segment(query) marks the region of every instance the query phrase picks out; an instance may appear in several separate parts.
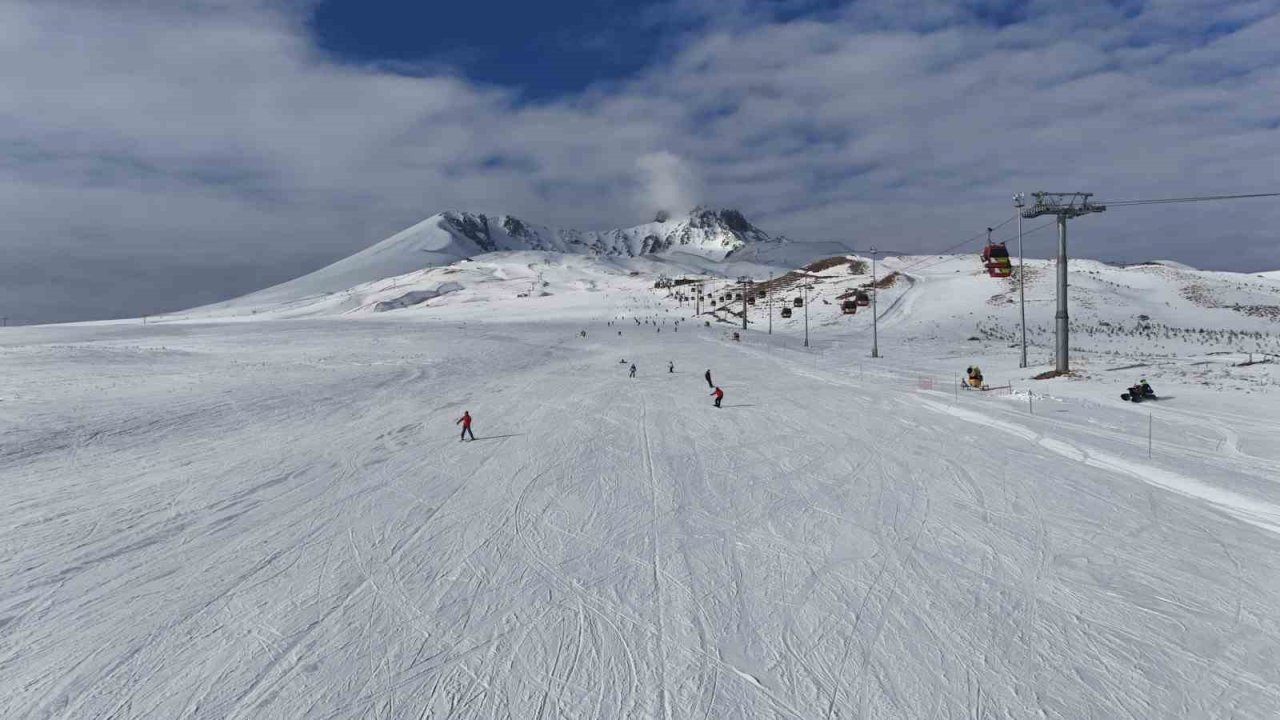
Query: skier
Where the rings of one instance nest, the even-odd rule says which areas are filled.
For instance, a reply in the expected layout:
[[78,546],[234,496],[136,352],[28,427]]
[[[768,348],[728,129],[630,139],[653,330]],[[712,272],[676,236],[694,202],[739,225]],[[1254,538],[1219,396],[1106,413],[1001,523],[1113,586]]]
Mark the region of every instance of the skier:
[[475,440],[474,432],[471,429],[472,419],[468,411],[464,411],[464,415],[457,420],[455,424],[462,424],[462,432],[460,437],[460,441],[465,440],[467,435],[471,434],[471,440]]
[[633,378],[636,376],[636,367],[634,363],[630,365],[630,377]]
[[712,381],[711,374],[710,370],[708,369],[704,376],[708,384],[708,386],[713,388],[715,387]]
[[715,408],[721,408],[721,402],[724,395],[723,391],[719,387],[715,387],[714,391],[710,394],[715,397],[714,403]]
[[669,373],[674,373],[674,365],[673,361],[669,361]]

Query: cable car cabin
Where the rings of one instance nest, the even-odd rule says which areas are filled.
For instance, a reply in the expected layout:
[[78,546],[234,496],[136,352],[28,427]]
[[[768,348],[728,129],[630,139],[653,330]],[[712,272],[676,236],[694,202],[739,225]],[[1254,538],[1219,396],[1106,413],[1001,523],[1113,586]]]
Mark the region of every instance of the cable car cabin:
[[791,308],[783,307],[781,310],[781,318],[792,318],[792,312]]
[[1006,278],[1010,276],[1012,271],[1009,254],[1004,243],[988,243],[984,248],[981,256],[985,267],[990,277],[999,278]]
[[762,291],[758,291],[757,296],[758,299],[765,299],[766,297],[766,291],[760,290]]
[[748,297],[747,300],[748,305],[755,305],[757,300],[753,297]]
[[855,314],[857,310],[858,305],[855,300],[846,300],[842,302],[841,307],[842,314]]
[[858,306],[866,307],[870,305],[870,296],[865,292],[861,291],[857,291],[854,296],[854,300]]
[[803,300],[800,296],[793,299],[793,307],[799,308],[804,306]]
[[712,299],[709,304],[713,307],[717,306],[716,305],[716,300]]

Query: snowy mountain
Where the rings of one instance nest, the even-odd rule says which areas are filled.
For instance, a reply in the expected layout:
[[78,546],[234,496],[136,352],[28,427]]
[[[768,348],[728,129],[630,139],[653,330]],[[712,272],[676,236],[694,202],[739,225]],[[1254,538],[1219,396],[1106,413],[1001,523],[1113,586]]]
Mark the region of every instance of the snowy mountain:
[[698,208],[684,216],[669,217],[662,213],[652,222],[633,227],[601,231],[584,231],[536,225],[510,215],[490,215],[450,210],[432,216],[368,248],[314,272],[240,299],[249,304],[263,304],[347,289],[359,284],[431,267],[443,266],[486,253],[506,251],[540,251],[613,257],[684,254],[719,262],[746,249],[767,245],[775,252],[782,247],[796,247],[783,239],[772,237],[752,224],[738,210]]

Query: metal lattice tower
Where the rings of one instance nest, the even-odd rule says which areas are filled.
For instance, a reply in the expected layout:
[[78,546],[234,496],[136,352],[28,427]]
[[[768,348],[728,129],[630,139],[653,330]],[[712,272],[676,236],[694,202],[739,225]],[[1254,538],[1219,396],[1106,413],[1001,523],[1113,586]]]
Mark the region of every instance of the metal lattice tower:
[[1061,373],[1069,372],[1069,341],[1067,261],[1067,220],[1088,214],[1103,212],[1107,207],[1091,202],[1092,193],[1059,193],[1037,192],[1032,194],[1034,201],[1031,206],[1019,211],[1022,218],[1033,218],[1045,215],[1056,215],[1059,233],[1057,268],[1057,311],[1055,315],[1055,344],[1056,372]]

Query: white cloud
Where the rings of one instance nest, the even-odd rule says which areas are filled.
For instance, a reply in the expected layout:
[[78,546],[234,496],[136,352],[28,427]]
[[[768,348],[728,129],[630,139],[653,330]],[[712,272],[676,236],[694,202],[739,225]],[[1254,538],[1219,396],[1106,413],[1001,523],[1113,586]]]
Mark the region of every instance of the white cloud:
[[639,158],[638,165],[643,177],[645,191],[643,195],[646,209],[674,214],[689,211],[698,204],[700,193],[699,180],[691,167],[678,156],[665,150],[647,154]]
[[[682,0],[667,9],[683,19],[718,17],[667,60],[626,83],[604,86],[558,101],[522,106],[514,94],[441,73],[399,74],[386,68],[344,66],[317,52],[307,33],[307,5],[238,0],[166,3],[11,0],[0,4],[0,64],[23,71],[0,74],[0,275],[0,303],[9,317],[56,319],[162,310],[240,292],[317,267],[447,206],[511,212],[539,222],[592,226],[645,221],[656,205],[735,204],[768,229],[793,236],[935,249],[965,237],[1007,214],[1007,197],[1015,190],[1087,189],[1109,198],[1276,188],[1280,155],[1280,10],[1274,3],[1167,0],[1125,12],[1108,3],[1025,5],[1014,11],[937,1],[913,4],[867,0],[805,20],[773,22],[759,3]],[[1073,241],[1078,251],[1106,258],[1160,256],[1224,268],[1276,262],[1277,203],[1262,200],[1250,205],[1119,210],[1083,221]],[[998,26],[981,19],[994,12],[1015,20]],[[100,271],[133,273],[102,284]],[[820,5],[798,0],[787,11]]]

